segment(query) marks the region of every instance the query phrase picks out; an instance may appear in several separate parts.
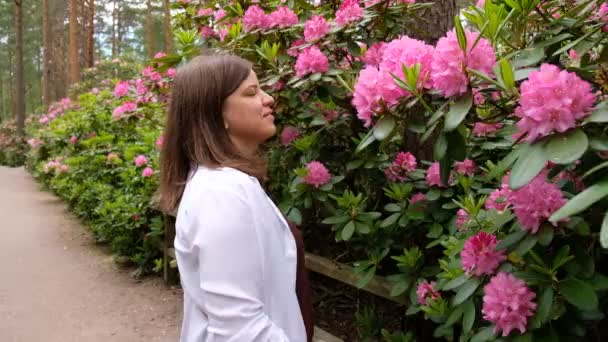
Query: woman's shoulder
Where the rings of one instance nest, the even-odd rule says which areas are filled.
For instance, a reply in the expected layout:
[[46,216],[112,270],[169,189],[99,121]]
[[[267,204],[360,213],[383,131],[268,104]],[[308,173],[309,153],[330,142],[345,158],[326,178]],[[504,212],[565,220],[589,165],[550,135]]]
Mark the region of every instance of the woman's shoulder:
[[240,195],[244,195],[249,192],[256,189],[259,185],[257,179],[239,170],[233,168],[227,167],[212,168],[203,166],[199,166],[194,172],[187,187],[191,188],[196,192],[214,191],[227,192],[233,192]]

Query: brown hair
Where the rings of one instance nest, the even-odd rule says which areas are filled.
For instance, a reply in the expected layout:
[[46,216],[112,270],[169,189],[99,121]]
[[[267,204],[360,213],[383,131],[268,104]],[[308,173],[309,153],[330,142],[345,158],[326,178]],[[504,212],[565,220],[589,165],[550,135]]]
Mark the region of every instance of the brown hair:
[[172,213],[176,210],[188,179],[189,172],[200,164],[209,167],[232,167],[254,176],[263,181],[265,174],[265,165],[261,157],[246,157],[239,152],[230,139],[223,120],[222,107],[226,98],[235,91],[249,75],[252,69],[252,63],[234,55],[200,55],[178,69],[174,79],[164,134],[164,143],[161,151],[160,168],[160,186],[156,198],[158,208],[166,213]]

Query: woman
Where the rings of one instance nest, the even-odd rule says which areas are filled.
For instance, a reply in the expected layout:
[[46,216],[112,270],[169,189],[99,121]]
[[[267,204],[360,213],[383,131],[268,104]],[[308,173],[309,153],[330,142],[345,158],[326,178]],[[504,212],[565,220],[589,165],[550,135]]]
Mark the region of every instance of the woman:
[[310,291],[303,266],[302,238],[288,224],[260,185],[265,176],[265,166],[258,147],[276,133],[273,112],[274,99],[262,90],[250,63],[234,55],[198,56],[179,69],[174,80],[161,157],[160,207],[167,212],[177,211],[175,249],[184,295],[184,315],[181,334],[181,342],[231,341],[238,342],[278,342],[287,341],[298,342],[311,341],[312,329]]

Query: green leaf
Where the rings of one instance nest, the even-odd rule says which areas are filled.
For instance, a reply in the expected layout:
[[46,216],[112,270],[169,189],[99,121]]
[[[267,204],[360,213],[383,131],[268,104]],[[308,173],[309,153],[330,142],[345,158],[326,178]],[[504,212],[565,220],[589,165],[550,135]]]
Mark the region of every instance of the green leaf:
[[346,224],[341,233],[341,235],[342,239],[346,241],[350,239],[352,236],[355,230],[355,225],[354,221],[351,220]]
[[496,250],[505,249],[520,241],[522,239],[527,235],[527,232],[523,230],[520,229],[510,234],[502,240],[500,240],[496,247]]
[[297,225],[301,225],[302,223],[302,216],[300,211],[298,208],[292,207],[289,211],[287,217]]
[[531,322],[532,327],[537,329],[547,322],[549,315],[553,302],[554,293],[552,287],[547,287],[539,297],[538,302],[538,306],[535,314]]
[[608,248],[608,212],[606,212],[606,213],[603,220],[600,232],[600,243],[603,248]]
[[552,215],[549,219],[552,222],[556,222],[562,219],[576,214],[586,209],[599,200],[608,195],[608,180],[604,180],[591,186],[571,199],[562,207]]
[[436,200],[440,197],[441,193],[441,190],[436,188],[432,188],[434,189],[430,189],[426,194],[426,196],[427,200],[431,201],[435,201]]
[[385,205],[384,209],[389,212],[400,212],[402,209],[402,207],[397,204],[393,203],[387,203],[389,204]]
[[532,332],[529,332],[523,335],[518,335],[514,336],[511,340],[513,342],[532,342],[533,340],[533,336]]
[[393,286],[391,290],[390,295],[392,297],[398,296],[402,294],[408,289],[410,285],[409,281],[400,281]]
[[473,99],[472,94],[468,94],[462,97],[461,97],[454,102],[450,104],[449,109],[445,117],[445,122],[444,131],[451,131],[458,127],[464,119],[466,115],[472,107]]
[[456,288],[465,283],[468,279],[467,275],[466,274],[462,274],[462,275],[453,279],[452,279],[445,284],[442,289],[444,291],[450,290]]
[[427,237],[434,239],[439,238],[441,235],[443,231],[443,227],[439,224],[438,223],[434,223],[429,230]]
[[502,58],[500,62],[500,73],[505,86],[510,89],[514,88],[515,86],[515,82],[513,70],[512,66],[506,58]]
[[385,228],[390,226],[396,222],[402,214],[399,212],[400,213],[395,213],[383,220],[380,226],[381,228]]
[[373,135],[373,130],[370,130],[366,135],[361,141],[357,147],[355,152],[358,153],[360,152],[373,142],[376,140],[374,133]]
[[533,48],[529,48],[521,50],[511,61],[511,65],[516,69],[536,64],[542,60],[545,56],[544,48],[540,47],[535,47]]
[[463,325],[463,332],[467,334],[471,330],[473,325],[475,321],[475,317],[476,311],[475,306],[472,300],[468,300],[468,301],[464,303]]
[[482,328],[480,331],[471,338],[470,342],[484,342],[494,340],[495,335],[494,333],[494,329],[493,325],[488,327]]
[[388,115],[382,118],[373,128],[373,132],[375,139],[381,141],[385,139],[393,130],[396,124],[396,123],[393,117]]
[[591,30],[579,38],[572,42],[562,47],[553,53],[552,56],[557,56],[562,53],[568,51],[576,46],[588,37],[597,32],[602,28],[598,27],[592,30]]
[[543,246],[548,246],[551,242],[553,238],[554,234],[554,228],[548,225],[544,225],[538,233],[537,236],[539,243]]
[[446,326],[450,326],[454,324],[456,322],[460,320],[464,312],[465,304],[457,306],[451,311],[451,312],[447,319],[446,323],[445,324]]
[[598,305],[598,298],[592,286],[585,282],[575,278],[569,278],[559,282],[559,291],[568,302],[580,309],[587,311],[596,309]]
[[462,303],[468,299],[475,291],[480,285],[480,281],[476,278],[471,278],[461,286],[456,294],[453,298],[452,305],[458,305]]
[[448,144],[447,139],[444,133],[441,133],[438,137],[434,145],[433,154],[435,160],[439,160],[443,158],[444,157],[447,150]]
[[457,35],[458,42],[461,49],[466,56],[467,52],[467,41],[465,33],[459,16],[455,16],[455,17],[454,21]]
[[350,218],[350,217],[345,215],[343,216],[332,216],[325,219],[320,223],[331,225],[346,223]]
[[373,278],[375,274],[376,268],[376,266],[372,266],[366,271],[364,276],[358,279],[356,283],[356,287],[358,288],[362,288],[366,286]]
[[538,241],[538,238],[534,235],[528,235],[517,247],[513,252],[520,256],[523,256],[535,246]]
[[579,128],[578,128],[565,133],[552,136],[545,146],[545,153],[549,161],[558,164],[569,164],[579,159],[584,154],[588,147],[588,139],[586,134]]
[[519,156],[512,169],[509,181],[509,185],[511,189],[516,190],[527,184],[544,169],[547,161],[543,144],[539,143],[529,145],[523,145]]
[[534,68],[527,68],[515,70],[514,75],[514,80],[516,81],[520,81],[528,78],[529,74],[536,71],[537,71],[541,70],[538,68],[532,67]]
[[591,284],[595,291],[601,291],[608,290],[608,277],[597,272],[591,280]]
[[585,121],[586,122],[590,122],[603,123],[608,122],[608,101],[604,101],[596,105],[591,114]]

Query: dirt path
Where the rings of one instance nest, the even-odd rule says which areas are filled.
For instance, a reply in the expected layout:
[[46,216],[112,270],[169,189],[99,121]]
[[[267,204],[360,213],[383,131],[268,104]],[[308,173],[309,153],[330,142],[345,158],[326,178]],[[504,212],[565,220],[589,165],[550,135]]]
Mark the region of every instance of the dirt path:
[[146,341],[178,341],[181,316],[181,290],[166,288],[158,277],[138,282],[131,278],[128,270],[121,269],[113,263],[111,256],[95,243],[83,226],[67,212],[64,204],[51,194],[39,190],[39,186],[22,168],[14,169],[0,167],[0,342],[70,342],[123,341],[127,342]]

